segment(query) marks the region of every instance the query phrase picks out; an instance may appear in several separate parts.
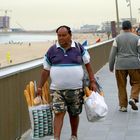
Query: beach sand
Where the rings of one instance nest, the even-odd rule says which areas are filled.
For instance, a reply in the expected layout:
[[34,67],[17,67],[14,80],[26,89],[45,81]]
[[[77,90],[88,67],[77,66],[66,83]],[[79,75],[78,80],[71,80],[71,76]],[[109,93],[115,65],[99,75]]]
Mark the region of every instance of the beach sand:
[[[41,58],[43,57],[45,53],[51,45],[53,45],[55,41],[49,41],[45,42],[31,42],[31,44],[28,43],[30,42],[17,43],[7,44],[9,43],[4,44],[0,44],[0,68],[5,67],[16,64],[21,63],[32,60],[36,59]],[[95,44],[96,40],[99,38],[101,38],[101,41],[108,39],[106,35],[102,35],[84,34],[73,34],[73,38],[74,40],[79,42],[82,43],[86,40],[88,41],[88,45]]]
[[32,60],[43,57],[45,53],[49,47],[50,46],[52,45],[52,42],[32,42],[30,46],[29,47],[29,43],[23,43],[22,45],[16,44],[4,44],[0,45],[0,67],[4,67],[9,66],[11,65],[20,63]]

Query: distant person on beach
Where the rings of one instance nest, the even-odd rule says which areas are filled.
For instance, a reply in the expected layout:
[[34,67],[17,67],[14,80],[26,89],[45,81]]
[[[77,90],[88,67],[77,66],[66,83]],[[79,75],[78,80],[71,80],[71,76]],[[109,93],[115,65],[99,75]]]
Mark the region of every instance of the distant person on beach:
[[29,46],[31,46],[31,43],[29,41]]
[[118,94],[120,109],[120,111],[125,112],[127,112],[128,101],[127,94],[127,88],[126,90],[127,82],[127,78],[129,75],[129,79],[131,88],[131,92],[129,102],[133,110],[138,110],[138,106],[135,104],[139,101],[140,83],[140,40],[138,36],[131,32],[132,27],[130,21],[124,21],[122,24],[122,30],[123,30],[115,39],[110,53],[109,62],[109,68],[112,73],[114,69],[114,63],[115,65],[115,70],[116,78],[118,89]]
[[111,33],[109,30],[107,33],[108,40],[109,40]]
[[77,136],[79,121],[79,115],[82,111],[83,99],[84,94],[83,89],[83,84],[82,80],[83,80],[84,73],[82,65],[85,64],[85,66],[87,70],[90,81],[90,89],[94,91],[96,91],[96,86],[93,72],[90,63],[90,58],[89,54],[80,43],[75,42],[72,38],[72,33],[70,27],[64,25],[59,27],[58,27],[56,31],[58,40],[54,45],[50,47],[48,51],[46,53],[44,59],[43,70],[42,70],[40,82],[38,88],[38,93],[40,96],[42,87],[50,75],[51,81],[51,85],[50,85],[54,115],[54,140],[60,140],[61,131],[63,124],[64,117],[67,111],[69,115],[70,122],[71,128],[71,136],[70,140],[78,140]]

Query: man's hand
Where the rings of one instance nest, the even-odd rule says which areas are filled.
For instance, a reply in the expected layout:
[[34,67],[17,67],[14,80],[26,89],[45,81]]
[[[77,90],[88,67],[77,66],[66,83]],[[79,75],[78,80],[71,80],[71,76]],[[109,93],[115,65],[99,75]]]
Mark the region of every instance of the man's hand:
[[97,92],[95,91],[97,91],[97,87],[95,81],[90,81],[90,90]]
[[40,96],[42,95],[42,88],[38,88],[37,91],[37,95]]

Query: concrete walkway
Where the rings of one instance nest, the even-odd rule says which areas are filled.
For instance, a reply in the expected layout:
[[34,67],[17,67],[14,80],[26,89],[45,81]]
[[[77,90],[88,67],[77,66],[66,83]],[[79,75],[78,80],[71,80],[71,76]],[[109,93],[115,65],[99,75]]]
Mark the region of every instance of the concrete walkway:
[[[98,76],[102,85],[105,95],[105,100],[108,106],[109,110],[108,114],[104,120],[97,122],[92,123],[87,121],[87,120],[84,108],[82,113],[80,116],[80,123],[79,127],[78,136],[79,140],[140,140],[140,111],[133,111],[129,105],[128,108],[128,112],[122,112],[118,111],[119,107],[118,104],[118,100],[116,82],[115,78],[114,73],[110,73],[108,69],[108,64],[106,64],[101,70],[97,72],[96,76]],[[69,140],[70,136],[70,127],[68,117],[66,114],[62,131],[61,140]],[[32,140],[31,136],[30,135],[30,131],[27,132],[27,133],[23,135],[21,140]],[[52,136],[48,136],[46,137],[39,140],[49,140],[53,137]],[[128,84],[128,94],[130,94],[130,88]],[[138,105],[139,106],[139,110],[140,110],[140,106]]]

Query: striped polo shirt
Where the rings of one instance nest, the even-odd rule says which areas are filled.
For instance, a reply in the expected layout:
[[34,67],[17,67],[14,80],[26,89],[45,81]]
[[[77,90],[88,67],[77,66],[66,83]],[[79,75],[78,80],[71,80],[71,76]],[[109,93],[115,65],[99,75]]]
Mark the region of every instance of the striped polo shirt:
[[83,63],[86,64],[90,62],[90,57],[88,51],[78,43],[77,43],[73,41],[72,40],[71,47],[66,50],[60,46],[60,45],[58,42],[54,45],[50,47],[44,57],[44,64],[43,62],[44,69],[49,70],[50,70],[50,74],[51,82],[50,89],[55,90],[75,89],[83,88],[82,87],[82,80],[84,75],[83,66],[82,68]]

